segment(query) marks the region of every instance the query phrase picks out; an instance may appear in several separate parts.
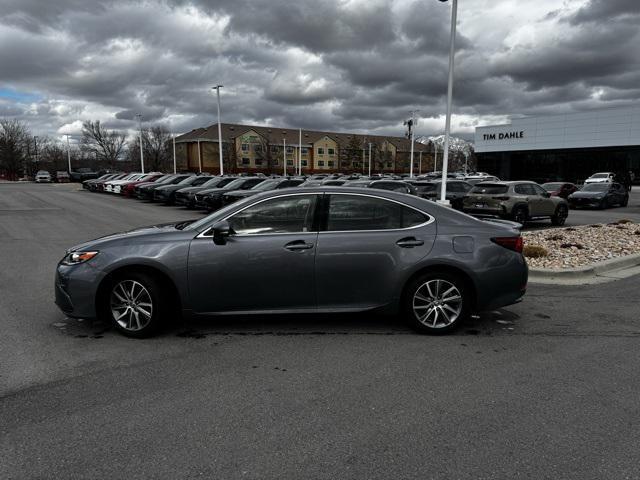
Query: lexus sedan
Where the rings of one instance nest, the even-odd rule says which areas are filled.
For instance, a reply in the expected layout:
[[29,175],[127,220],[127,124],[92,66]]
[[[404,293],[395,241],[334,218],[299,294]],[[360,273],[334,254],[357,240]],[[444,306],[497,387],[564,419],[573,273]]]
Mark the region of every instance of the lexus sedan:
[[451,331],[473,312],[496,309],[519,301],[525,293],[528,275],[519,231],[510,224],[479,220],[421,198],[390,191],[343,187],[275,189],[238,201],[198,221],[148,227],[104,237],[70,248],[56,267],[55,300],[60,309],[69,317],[104,318],[123,334],[134,337],[146,337],[158,331],[164,323],[180,316],[206,316],[240,314],[381,311],[400,315],[419,332],[436,334]]
[[153,195],[154,201],[164,203],[168,205],[175,204],[176,192],[184,188],[191,187],[201,186],[212,178],[210,174],[199,174],[188,177],[177,183],[168,185],[160,186],[154,190]]
[[205,209],[208,211],[212,211],[216,210],[222,206],[222,198],[224,194],[234,191],[245,190],[251,189],[264,181],[264,177],[241,177],[233,180],[221,188],[216,187],[208,188],[197,193],[194,198],[196,203],[196,207]]
[[221,188],[234,181],[237,177],[227,176],[229,177],[214,176],[216,177],[211,177],[204,183],[198,186],[191,186],[180,189],[175,194],[175,202],[176,204],[185,206],[190,209],[195,207],[196,201],[195,197],[197,193],[209,189],[214,189]]

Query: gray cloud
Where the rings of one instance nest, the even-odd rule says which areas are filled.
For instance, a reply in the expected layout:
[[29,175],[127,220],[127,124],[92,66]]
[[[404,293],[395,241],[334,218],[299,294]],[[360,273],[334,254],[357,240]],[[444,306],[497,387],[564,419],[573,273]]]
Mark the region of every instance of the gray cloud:
[[[137,112],[143,114],[145,121],[163,123],[177,133],[215,122],[215,98],[209,87],[222,82],[223,118],[228,121],[260,123],[312,129],[358,130],[401,135],[407,111],[418,108],[425,119],[440,119],[444,112],[448,62],[449,4],[435,1],[399,0],[165,0],[88,2],[81,0],[3,0],[0,15],[0,115],[25,119],[39,134],[54,133],[62,126],[91,117],[115,128],[135,129]],[[460,5],[453,108],[466,132],[484,117],[519,114],[551,113],[614,105],[637,100],[640,81],[640,3],[635,0],[568,0],[559,7],[557,2],[546,0],[522,6],[513,16],[500,12],[511,5],[510,0],[469,0]],[[30,102],[2,95],[3,88],[36,96]]]

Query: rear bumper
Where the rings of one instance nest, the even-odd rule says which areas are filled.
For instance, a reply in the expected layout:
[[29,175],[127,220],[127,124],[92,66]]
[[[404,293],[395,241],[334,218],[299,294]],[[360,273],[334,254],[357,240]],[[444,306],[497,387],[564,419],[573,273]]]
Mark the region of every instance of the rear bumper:
[[501,217],[506,215],[504,208],[500,207],[483,208],[479,208],[467,207],[463,206],[462,209],[463,212],[473,215],[492,215]]

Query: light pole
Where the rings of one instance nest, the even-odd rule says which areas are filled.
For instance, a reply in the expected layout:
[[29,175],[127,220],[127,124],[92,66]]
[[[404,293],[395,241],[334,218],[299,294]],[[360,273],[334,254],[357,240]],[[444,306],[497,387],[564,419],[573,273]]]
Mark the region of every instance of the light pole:
[[410,151],[410,170],[409,174],[410,178],[413,178],[413,172],[414,160],[413,162],[414,154],[414,138],[415,116],[416,110],[414,110],[410,112],[411,114],[411,118],[409,121],[405,122],[408,126],[409,130],[409,136],[411,144]]
[[437,141],[434,141],[434,153],[435,151],[434,158],[434,168],[433,172],[435,173],[437,170],[437,158],[438,148]]
[[299,132],[299,142],[298,157],[299,171],[299,175],[302,176],[302,148],[301,144],[302,140],[302,132],[300,127]]
[[140,153],[141,169],[141,173],[145,173],[144,165],[143,150],[143,145],[142,124],[142,114],[136,114],[136,117],[138,117],[139,123],[139,133]]
[[419,153],[419,177],[421,174],[422,157],[422,149]]
[[224,175],[223,168],[223,159],[222,146],[221,123],[220,98],[220,89],[224,85],[217,85],[211,88],[215,89],[217,93],[217,104],[218,126],[218,138],[219,160],[219,165],[220,175]]
[[175,140],[176,136],[174,133],[173,138],[173,166],[174,174],[178,173],[176,171],[176,145]]
[[69,134],[66,134],[67,146],[68,167],[68,171],[70,175],[71,173],[71,158],[70,153]]
[[369,162],[368,168],[369,166],[369,177],[371,177],[372,172],[371,155],[371,149],[372,145],[373,144],[369,143],[369,154],[368,158],[369,160],[368,164]]
[[35,157],[36,174],[37,173],[38,167],[38,155],[37,144],[37,140],[38,136],[34,136]]
[[286,178],[287,172],[287,166],[286,161],[287,163],[286,154],[286,138],[283,138],[283,174]]
[[[446,198],[446,187],[448,164],[448,155],[451,120],[453,77],[455,49],[455,40],[457,17],[457,0],[452,0],[451,25],[450,41],[449,62],[447,101],[446,119],[445,128],[445,140],[443,156],[442,181],[441,184],[441,197],[438,203],[449,205],[449,201]],[[445,2],[448,0],[439,0]]]
[[201,151],[200,140],[197,141],[198,159],[199,169],[199,173],[202,173],[202,166]]

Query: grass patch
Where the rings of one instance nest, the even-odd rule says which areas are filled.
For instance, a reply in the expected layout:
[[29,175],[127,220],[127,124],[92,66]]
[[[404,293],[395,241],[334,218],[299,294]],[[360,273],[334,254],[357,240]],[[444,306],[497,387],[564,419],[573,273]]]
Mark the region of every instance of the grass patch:
[[523,249],[523,256],[530,258],[540,258],[549,256],[549,252],[545,247],[538,245],[525,245]]

